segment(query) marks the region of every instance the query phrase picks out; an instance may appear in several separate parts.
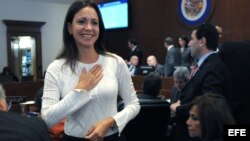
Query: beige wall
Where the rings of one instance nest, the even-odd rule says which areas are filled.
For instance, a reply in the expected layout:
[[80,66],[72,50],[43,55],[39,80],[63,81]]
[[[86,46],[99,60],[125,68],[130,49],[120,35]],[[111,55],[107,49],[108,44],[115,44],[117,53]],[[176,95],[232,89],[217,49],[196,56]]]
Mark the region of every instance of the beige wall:
[[56,56],[60,50],[62,46],[62,28],[65,15],[69,6],[73,0],[1,0],[0,5],[0,62],[0,71],[2,71],[2,67],[7,66],[7,56],[6,33],[6,26],[2,21],[3,19],[14,20],[38,21],[46,22],[46,24],[42,26],[42,54],[43,72]]

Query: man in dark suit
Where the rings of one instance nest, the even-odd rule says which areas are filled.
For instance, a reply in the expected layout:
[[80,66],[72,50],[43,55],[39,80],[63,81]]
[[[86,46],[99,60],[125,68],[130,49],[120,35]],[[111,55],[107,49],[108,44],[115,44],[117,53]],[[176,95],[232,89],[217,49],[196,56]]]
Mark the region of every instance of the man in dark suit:
[[153,67],[154,71],[154,73],[158,74],[160,76],[164,77],[165,76],[164,67],[163,65],[159,64],[155,56],[153,55],[151,55],[147,57],[147,62],[148,66],[149,66]]
[[146,141],[151,141],[155,140],[157,141],[161,141],[165,140],[165,138],[167,131],[168,120],[170,116],[169,102],[168,102],[164,99],[160,98],[159,95],[162,83],[161,77],[158,75],[154,73],[150,73],[149,75],[145,76],[143,83],[143,93],[141,94],[137,94],[141,108],[140,112],[136,118],[136,119],[141,124],[136,124],[130,129],[134,129],[133,133],[136,135],[125,136],[128,141],[137,141],[141,140]]
[[150,75],[145,76],[143,83],[142,89],[143,87],[143,92],[142,94],[138,94],[139,101],[143,99],[162,100],[161,99],[160,97],[159,99],[159,95],[162,84],[162,81],[160,76],[156,74],[152,73],[148,74]]
[[1,85],[0,86],[0,135],[0,140],[3,141],[49,141],[51,140],[48,134],[48,130],[45,123],[41,119],[34,117],[25,117],[20,115],[16,113],[7,112],[7,106],[5,98],[5,94],[3,89]]
[[188,115],[188,111],[187,109],[191,101],[197,96],[202,95],[205,93],[214,93],[224,95],[226,98],[230,91],[230,87],[231,83],[230,74],[226,66],[225,65],[215,52],[217,48],[219,35],[218,32],[214,26],[210,24],[203,24],[199,26],[198,25],[197,29],[193,30],[189,44],[191,50],[191,54],[197,61],[198,68],[192,73],[193,75],[190,80],[182,90],[181,93],[180,100],[175,103],[171,105],[171,111],[174,112],[177,118],[176,123],[177,132],[176,133],[176,140],[181,141],[186,140],[193,140],[189,136],[187,131],[187,127],[185,123],[187,119]]
[[140,74],[139,59],[136,55],[132,55],[134,56],[131,56],[130,60],[130,64],[128,65],[129,71],[131,76],[139,75]]
[[139,58],[139,65],[142,65],[143,53],[138,47],[137,45],[137,41],[134,39],[129,39],[128,42],[128,46],[130,50],[129,57],[128,55],[128,59],[129,61],[131,57],[135,55],[136,56]]
[[185,86],[188,83],[190,74],[188,69],[186,68],[188,67],[177,67],[175,71],[174,72],[173,77],[174,81],[174,85],[171,91],[171,95],[170,102],[171,104],[177,102],[180,98],[181,91]]
[[176,66],[180,66],[181,64],[182,57],[181,54],[180,48],[174,46],[174,42],[172,37],[166,37],[165,40],[164,45],[167,50],[167,54],[166,55],[164,67],[165,67],[165,76],[170,77],[173,75],[174,70]]
[[228,102],[237,124],[249,124],[250,126],[250,109],[249,111],[250,103],[250,93],[249,95],[250,89],[249,85],[250,75],[250,55],[249,57],[250,51],[250,42],[248,41],[229,41],[224,43],[219,51],[219,54],[223,61],[227,66],[232,76],[232,85],[233,91],[231,94],[231,96],[227,96],[227,98]]

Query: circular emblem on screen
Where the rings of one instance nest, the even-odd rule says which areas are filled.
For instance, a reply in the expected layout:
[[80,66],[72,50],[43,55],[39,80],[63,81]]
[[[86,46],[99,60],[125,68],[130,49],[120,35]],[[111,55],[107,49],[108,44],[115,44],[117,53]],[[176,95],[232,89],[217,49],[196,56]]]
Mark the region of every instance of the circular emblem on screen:
[[207,19],[210,14],[211,10],[211,0],[179,0],[178,7],[178,12],[179,16],[183,22],[189,25],[197,25],[203,22]]

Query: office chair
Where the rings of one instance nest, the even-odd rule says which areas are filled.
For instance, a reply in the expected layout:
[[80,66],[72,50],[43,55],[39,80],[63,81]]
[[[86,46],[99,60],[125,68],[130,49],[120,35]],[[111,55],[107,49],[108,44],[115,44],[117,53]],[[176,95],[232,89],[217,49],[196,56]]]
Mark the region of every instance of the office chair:
[[240,41],[242,42],[236,41],[231,41],[229,42],[225,42],[222,46],[219,52],[219,55],[224,63],[225,63],[229,70],[232,78],[232,87],[233,89],[231,94],[228,94],[224,96],[227,98],[233,114],[237,124],[250,124],[250,111],[248,107],[250,107],[250,89],[249,85],[250,81],[250,41]]
[[124,135],[126,139],[126,141],[162,141],[166,137],[168,121],[170,116],[170,105],[167,101],[163,100],[140,99],[141,110],[140,111],[138,115],[132,120],[128,123],[123,132]]

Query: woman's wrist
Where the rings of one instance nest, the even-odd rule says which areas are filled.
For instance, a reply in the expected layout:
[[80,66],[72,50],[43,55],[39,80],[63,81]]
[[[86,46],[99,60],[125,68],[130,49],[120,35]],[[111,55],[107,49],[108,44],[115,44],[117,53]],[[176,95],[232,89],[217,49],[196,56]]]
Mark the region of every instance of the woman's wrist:
[[109,128],[113,128],[116,124],[115,120],[113,119],[115,118],[109,117],[107,119],[107,123]]

